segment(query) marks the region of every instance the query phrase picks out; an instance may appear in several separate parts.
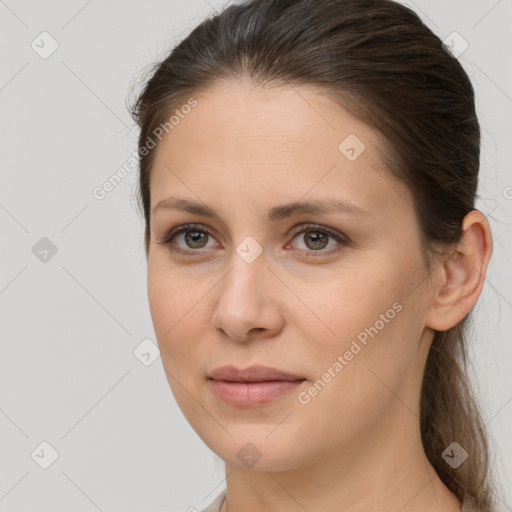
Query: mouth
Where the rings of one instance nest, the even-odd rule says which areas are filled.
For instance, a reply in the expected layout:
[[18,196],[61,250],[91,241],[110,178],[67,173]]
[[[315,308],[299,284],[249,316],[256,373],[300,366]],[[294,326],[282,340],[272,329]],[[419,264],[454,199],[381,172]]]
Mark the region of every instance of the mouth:
[[214,380],[219,380],[231,382],[254,382],[277,381],[290,381],[305,380],[304,376],[298,375],[275,368],[258,365],[253,365],[244,369],[240,369],[233,366],[226,366],[220,367],[212,371],[207,377]]
[[239,369],[231,366],[218,368],[208,375],[208,380],[212,390],[216,396],[231,406],[245,408],[262,406],[271,402],[295,389],[304,382],[307,378],[274,368],[255,365],[245,369]]

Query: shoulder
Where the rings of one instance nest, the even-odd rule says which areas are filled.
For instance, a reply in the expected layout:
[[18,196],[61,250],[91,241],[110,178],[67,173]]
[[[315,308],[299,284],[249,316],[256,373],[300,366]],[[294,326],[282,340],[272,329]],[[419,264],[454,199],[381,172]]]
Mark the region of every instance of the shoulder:
[[[199,512],[219,512],[220,510],[226,495],[226,491],[225,489],[205,508]],[[462,503],[462,507],[461,512],[480,512],[480,509],[471,498],[467,497]],[[498,508],[492,508],[492,512],[500,512]]]
[[223,502],[226,495],[226,490],[224,489],[210,504],[209,506],[199,512],[219,512]]
[[[462,505],[461,512],[481,512],[482,510],[474,500],[469,497],[467,497],[463,500]],[[490,507],[489,512],[502,512],[509,509],[503,509],[499,504],[495,504]]]

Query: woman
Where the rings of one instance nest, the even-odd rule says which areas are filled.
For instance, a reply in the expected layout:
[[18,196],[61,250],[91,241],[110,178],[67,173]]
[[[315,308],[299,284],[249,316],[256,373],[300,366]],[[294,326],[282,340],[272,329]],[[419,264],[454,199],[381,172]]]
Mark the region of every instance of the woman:
[[492,511],[495,491],[491,480],[485,429],[465,369],[466,333],[471,311],[481,293],[493,245],[486,216],[474,208],[479,166],[480,128],[475,112],[473,87],[463,68],[412,10],[390,0],[248,0],[205,20],[156,67],[132,109],[140,128],[140,201],[146,224],[145,236],[150,310],[168,382],[187,420],[208,446],[226,462],[226,489],[216,497],[207,511],[378,511],[423,512]]

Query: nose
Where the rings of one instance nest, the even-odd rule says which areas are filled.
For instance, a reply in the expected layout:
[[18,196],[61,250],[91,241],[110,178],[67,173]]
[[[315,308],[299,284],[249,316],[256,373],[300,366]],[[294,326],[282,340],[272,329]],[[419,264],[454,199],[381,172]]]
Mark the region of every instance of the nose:
[[254,261],[249,263],[235,253],[229,270],[215,289],[217,294],[215,298],[215,304],[212,316],[212,326],[224,336],[237,341],[247,342],[252,339],[260,339],[276,336],[283,327],[283,316],[279,301],[280,293],[276,292],[282,284],[268,267],[263,253]]

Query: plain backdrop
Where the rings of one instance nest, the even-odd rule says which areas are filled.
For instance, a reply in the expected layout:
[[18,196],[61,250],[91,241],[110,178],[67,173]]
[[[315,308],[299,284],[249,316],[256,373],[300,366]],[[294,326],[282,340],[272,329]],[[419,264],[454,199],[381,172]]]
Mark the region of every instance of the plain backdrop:
[[[223,2],[213,0],[69,1],[0,0],[0,112],[1,146],[0,227],[3,241],[0,254],[0,509],[5,512],[170,511],[202,510],[225,486],[222,461],[208,449],[185,420],[170,391],[159,357],[154,358],[155,338],[148,306],[142,220],[135,206],[136,170],[132,168],[123,181],[100,200],[92,192],[125,164],[136,149],[137,130],[126,107],[137,92],[140,74]],[[512,503],[512,381],[511,366],[512,270],[510,263],[512,204],[512,69],[510,65],[512,8],[511,0],[417,0],[407,2],[439,37],[452,43],[477,92],[477,109],[483,132],[478,208],[488,216],[494,235],[494,253],[480,301],[475,308],[476,320],[470,349],[485,419],[491,431],[495,468],[508,503]]]

